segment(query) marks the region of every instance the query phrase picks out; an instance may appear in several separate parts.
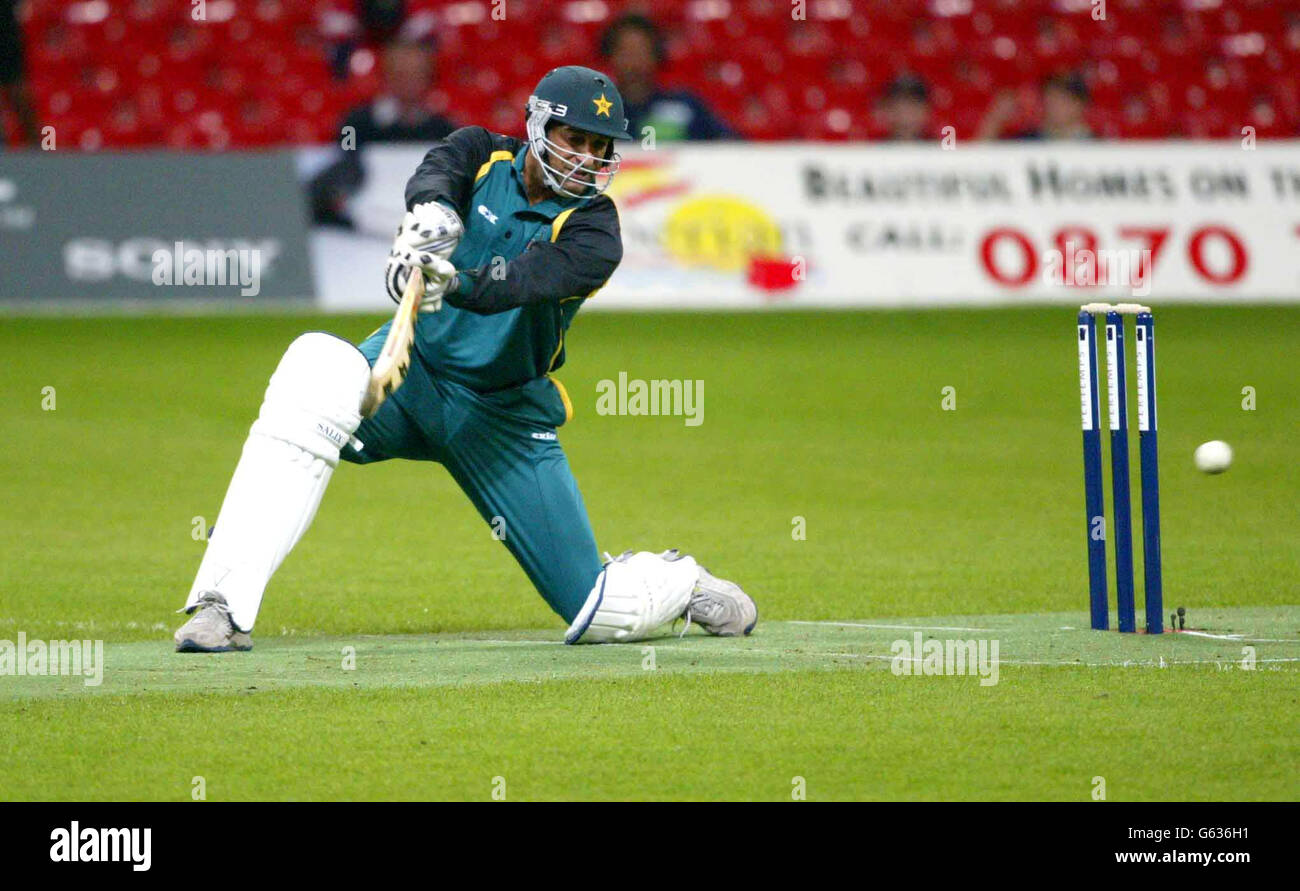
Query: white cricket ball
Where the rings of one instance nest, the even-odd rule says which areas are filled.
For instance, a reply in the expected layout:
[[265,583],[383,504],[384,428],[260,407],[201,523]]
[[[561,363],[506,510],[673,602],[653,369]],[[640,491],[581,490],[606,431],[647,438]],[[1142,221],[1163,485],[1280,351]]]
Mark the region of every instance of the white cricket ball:
[[1216,440],[1203,443],[1195,450],[1194,461],[1198,469],[1205,473],[1214,474],[1221,473],[1228,469],[1232,460],[1232,448],[1225,442]]

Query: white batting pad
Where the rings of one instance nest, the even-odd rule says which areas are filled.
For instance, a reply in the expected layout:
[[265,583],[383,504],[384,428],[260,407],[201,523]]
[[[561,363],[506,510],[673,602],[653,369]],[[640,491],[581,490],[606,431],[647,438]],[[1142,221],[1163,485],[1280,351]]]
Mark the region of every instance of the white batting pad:
[[662,625],[679,617],[684,613],[699,576],[699,568],[693,557],[683,556],[672,560],[645,550],[608,562],[599,576],[583,608],[566,633],[566,644],[586,643],[630,642],[646,638]]
[[251,632],[266,584],[311,523],[341,451],[361,423],[360,406],[369,381],[369,364],[353,344],[331,335],[317,332],[300,336],[289,347],[271,379],[257,420],[252,426],[186,604],[187,610],[196,605],[202,591],[218,591],[225,597],[237,628]]

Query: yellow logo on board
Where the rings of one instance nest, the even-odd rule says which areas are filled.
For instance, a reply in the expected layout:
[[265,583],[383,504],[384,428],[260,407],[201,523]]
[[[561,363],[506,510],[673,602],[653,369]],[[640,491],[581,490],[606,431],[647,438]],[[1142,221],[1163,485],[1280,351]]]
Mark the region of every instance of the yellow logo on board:
[[732,272],[744,270],[754,257],[777,256],[783,254],[783,240],[780,228],[764,209],[742,197],[723,194],[705,194],[686,200],[672,211],[665,222],[662,243],[670,255],[682,266]]

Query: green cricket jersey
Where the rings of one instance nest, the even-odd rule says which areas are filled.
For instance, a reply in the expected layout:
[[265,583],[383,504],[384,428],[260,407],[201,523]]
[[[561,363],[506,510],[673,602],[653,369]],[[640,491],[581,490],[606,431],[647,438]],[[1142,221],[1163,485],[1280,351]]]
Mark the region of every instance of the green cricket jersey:
[[587,201],[555,195],[530,207],[524,188],[523,171],[528,149],[521,140],[492,133],[482,127],[465,127],[432,146],[406,187],[406,207],[437,199],[456,211],[464,223],[464,236],[449,261],[460,271],[441,311],[419,317],[414,353],[432,373],[483,393],[516,387],[547,374],[564,364],[564,334],[582,303],[604,285],[623,257],[617,209],[603,194]]

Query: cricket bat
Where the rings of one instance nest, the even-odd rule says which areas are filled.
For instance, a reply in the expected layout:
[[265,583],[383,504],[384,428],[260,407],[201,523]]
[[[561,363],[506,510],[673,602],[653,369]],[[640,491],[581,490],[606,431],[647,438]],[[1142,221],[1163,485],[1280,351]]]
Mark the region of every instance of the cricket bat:
[[409,369],[417,319],[425,288],[425,279],[421,268],[411,267],[409,278],[381,351],[372,367],[369,385],[361,406],[361,413],[364,419],[373,416],[385,400],[390,395],[402,384]]

